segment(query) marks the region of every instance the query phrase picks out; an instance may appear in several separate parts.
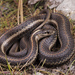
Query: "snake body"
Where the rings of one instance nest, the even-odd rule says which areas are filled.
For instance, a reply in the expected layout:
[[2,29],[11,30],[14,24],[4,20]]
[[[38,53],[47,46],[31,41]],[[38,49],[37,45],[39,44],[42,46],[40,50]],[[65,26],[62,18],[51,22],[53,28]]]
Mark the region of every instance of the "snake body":
[[[51,39],[50,41],[51,37],[43,39],[40,43],[39,50],[39,57],[42,61],[42,59],[46,59],[46,63],[49,64],[53,65],[54,64],[56,64],[54,65],[59,64],[64,62],[69,59],[71,59],[69,58],[73,55],[74,51],[74,48],[73,50],[74,46],[74,41],[71,34],[70,29],[70,22],[69,21],[64,15],[56,13],[52,13],[51,15],[51,19],[55,20],[57,23],[57,27],[56,25],[58,32],[58,36],[61,46],[59,50],[55,52],[51,52],[48,47],[47,44],[47,43],[50,44],[51,42],[50,43]],[[50,48],[51,50],[51,47]]]
[[[19,26],[17,26],[11,29],[5,33],[0,37],[0,63],[6,64],[6,58],[7,56],[7,59],[10,63],[12,65],[16,65],[20,63],[21,64],[25,64],[25,66],[27,66],[33,62],[36,58],[38,54],[38,50],[39,48],[39,56],[40,60],[45,59],[46,59],[46,63],[49,64],[56,64],[54,65],[60,64],[68,60],[69,59],[70,59],[74,52],[74,41],[71,34],[70,29],[70,24],[68,19],[64,16],[60,14],[56,13],[52,13],[50,16],[49,11],[50,10],[44,10],[44,14],[42,14],[40,13],[39,15],[31,17],[28,19],[23,23]],[[26,45],[26,49],[22,50],[24,51],[19,52],[14,56],[12,53],[8,54],[11,48],[14,44],[16,42],[22,38],[22,37],[26,37],[24,39],[26,44],[24,45]],[[52,30],[53,30],[57,31],[55,29],[49,26],[48,28],[38,29],[42,27],[43,27],[45,23],[51,22],[50,23],[50,24],[55,26],[56,29],[57,27],[58,32],[58,36],[61,46],[60,50],[56,51],[58,52],[52,52],[48,50],[51,49],[56,41],[55,40],[56,36],[57,36],[55,32],[52,32]],[[42,38],[44,37],[44,38],[40,43],[38,48],[38,42],[41,38]],[[51,46],[49,45],[50,43],[51,45]],[[19,55],[19,56],[17,55],[18,53]],[[46,37],[47,35],[47,38],[45,38]],[[55,41],[50,41],[53,40]],[[26,51],[27,49],[27,53]],[[6,54],[6,57],[5,56]]]

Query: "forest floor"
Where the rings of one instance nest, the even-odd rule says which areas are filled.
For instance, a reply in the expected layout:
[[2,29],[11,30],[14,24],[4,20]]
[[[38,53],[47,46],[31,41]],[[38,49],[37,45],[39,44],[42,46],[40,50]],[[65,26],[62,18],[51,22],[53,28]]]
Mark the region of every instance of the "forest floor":
[[[33,64],[32,64],[29,66],[25,68],[24,68],[20,71],[19,65],[14,67],[12,67],[11,65],[7,65],[9,66],[7,67],[3,65],[0,65],[0,75],[75,75],[75,54],[74,54],[71,59],[67,62],[61,65],[57,66],[44,66],[44,62],[39,65],[40,61],[39,63],[38,60]],[[18,3],[14,3],[13,0],[3,0],[5,1],[1,0],[0,5],[0,36],[5,32],[13,27],[14,27],[20,23],[21,23],[21,20],[18,22]],[[39,2],[32,6],[27,5],[27,0],[25,0],[23,3],[23,20],[25,20],[30,16],[37,14],[41,10],[43,9],[42,2],[40,4]],[[75,41],[75,21],[72,21],[70,18],[69,20],[71,24],[71,28],[73,29],[71,29],[73,37],[74,37],[74,43]],[[22,12],[20,15],[20,20],[21,18]],[[75,42],[74,44],[74,50],[75,48]],[[20,11],[21,9],[21,8],[19,9]]]

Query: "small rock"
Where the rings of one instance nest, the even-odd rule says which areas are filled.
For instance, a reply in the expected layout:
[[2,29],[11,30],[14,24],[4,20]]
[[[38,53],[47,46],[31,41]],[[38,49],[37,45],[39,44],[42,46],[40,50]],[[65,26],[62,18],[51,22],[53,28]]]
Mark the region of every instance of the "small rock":
[[73,12],[72,14],[71,12],[70,18],[73,20],[75,20],[75,12]]
[[75,66],[71,66],[70,70],[74,70],[75,68]]
[[64,65],[60,67],[65,70],[67,69],[67,65],[64,64]]
[[62,0],[50,0],[48,1],[52,4],[48,7],[51,9],[56,7],[64,1]]
[[30,5],[34,4],[39,1],[42,1],[40,0],[29,0],[28,3]]
[[43,74],[39,72],[35,72],[37,73],[32,75],[43,75]]
[[65,0],[55,9],[58,10],[62,11],[65,15],[69,16],[72,20],[75,20],[75,0]]

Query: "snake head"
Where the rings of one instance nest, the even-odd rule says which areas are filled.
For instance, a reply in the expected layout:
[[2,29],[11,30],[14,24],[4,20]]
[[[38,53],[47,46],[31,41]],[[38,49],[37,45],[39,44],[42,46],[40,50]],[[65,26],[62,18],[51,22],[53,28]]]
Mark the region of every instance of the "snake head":
[[39,31],[37,35],[35,36],[35,40],[38,41],[41,39],[54,34],[56,32],[53,30],[42,30],[44,31]]

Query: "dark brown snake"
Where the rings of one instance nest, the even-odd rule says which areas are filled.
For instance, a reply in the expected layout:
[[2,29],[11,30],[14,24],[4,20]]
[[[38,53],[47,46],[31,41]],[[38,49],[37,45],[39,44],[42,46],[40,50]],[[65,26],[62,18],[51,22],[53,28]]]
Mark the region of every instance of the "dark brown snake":
[[[38,54],[39,59],[42,60],[46,59],[46,64],[54,65],[61,64],[70,59],[71,57],[74,53],[74,41],[71,34],[70,27],[70,23],[68,19],[63,15],[58,13],[51,13],[51,14],[50,16],[49,10],[46,9],[38,15],[36,16],[31,17],[24,22],[22,24],[11,29],[5,33],[0,37],[0,63],[4,64],[8,64],[6,63],[6,59],[5,54],[7,57],[8,63],[9,61],[11,65],[16,65],[20,63],[21,65],[25,64],[25,66],[27,66],[31,64],[37,57]],[[57,35],[61,46],[59,50],[55,52],[52,52],[51,49],[56,42],[57,37]],[[14,49],[15,51],[16,48],[20,50],[19,48],[20,48],[23,50],[16,52],[11,49]],[[38,42],[39,40],[39,44]]]

